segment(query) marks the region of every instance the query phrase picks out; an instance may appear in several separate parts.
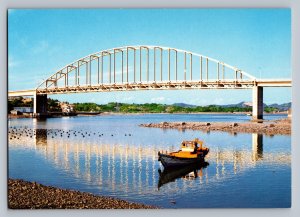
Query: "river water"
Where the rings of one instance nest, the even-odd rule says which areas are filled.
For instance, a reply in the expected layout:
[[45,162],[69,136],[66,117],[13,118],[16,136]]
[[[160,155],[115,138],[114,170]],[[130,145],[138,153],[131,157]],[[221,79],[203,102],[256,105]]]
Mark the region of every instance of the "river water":
[[[243,133],[233,134],[222,132],[207,132],[188,130],[182,131],[171,129],[144,128],[137,125],[144,123],[170,121],[223,121],[240,122],[247,121],[250,117],[243,115],[155,114],[143,115],[111,115],[53,118],[42,121],[34,119],[10,119],[8,140],[9,154],[9,177],[39,182],[41,184],[93,193],[166,208],[239,207],[291,207],[291,137],[284,135],[269,136]],[[194,168],[183,168],[176,170],[165,171],[157,156],[157,151],[174,151],[178,149],[182,140],[190,140],[198,138],[204,141],[204,145],[211,149],[205,159],[206,163]],[[269,115],[265,119],[277,119],[285,117],[277,115]]]

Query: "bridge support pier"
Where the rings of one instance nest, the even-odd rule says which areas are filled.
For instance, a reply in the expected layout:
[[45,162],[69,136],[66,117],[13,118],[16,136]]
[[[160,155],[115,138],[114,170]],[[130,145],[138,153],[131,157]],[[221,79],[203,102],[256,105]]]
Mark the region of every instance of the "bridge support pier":
[[34,104],[33,108],[34,116],[37,117],[46,116],[47,114],[47,94],[41,95],[39,95],[35,94],[34,97]]
[[252,136],[252,157],[254,161],[256,161],[262,158],[263,158],[263,135],[261,134],[253,133]]
[[252,110],[252,119],[254,120],[263,119],[263,110],[264,112],[263,103],[263,87],[255,86],[253,87]]

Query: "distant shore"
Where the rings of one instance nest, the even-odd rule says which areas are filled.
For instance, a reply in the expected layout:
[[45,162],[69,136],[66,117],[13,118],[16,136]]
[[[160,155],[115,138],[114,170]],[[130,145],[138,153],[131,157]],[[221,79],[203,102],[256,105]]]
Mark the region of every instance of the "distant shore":
[[[104,112],[99,114],[100,115],[137,115],[154,114],[184,114],[188,115],[199,114],[206,114],[219,115],[217,114],[226,115],[244,115],[251,114],[248,112],[188,112],[190,113],[184,112],[175,112],[169,113],[165,112],[157,113],[145,113],[147,112],[140,113],[142,112],[131,113],[113,112]],[[264,115],[280,115],[287,114],[287,112],[280,112],[276,113],[264,113]]]
[[[113,112],[94,113],[88,114],[88,111],[87,113],[81,114],[80,113],[76,116],[97,116],[116,115],[135,115],[160,114],[168,115],[168,114],[172,115],[173,114],[194,115],[204,114],[207,115],[247,115],[250,113],[248,112],[196,112],[186,113],[182,112],[172,113],[143,113],[139,112],[133,113]],[[20,115],[16,115],[8,114],[8,118],[10,119],[23,118],[32,118],[32,115],[26,114]],[[264,115],[283,115],[288,113],[286,112],[280,112],[276,113],[264,113]],[[65,117],[63,116],[54,116],[57,117]]]
[[21,180],[15,179],[8,179],[8,208],[13,209],[157,209],[157,207],[136,203],[129,202],[127,201],[109,197],[98,196],[88,193],[81,192],[72,190],[68,190],[47,186],[42,185],[35,182],[29,182]]
[[272,135],[278,134],[287,135],[291,135],[291,120],[287,119],[281,119],[283,120],[265,121],[261,122],[263,123],[249,121],[249,122],[236,123],[234,122],[171,122],[151,123],[141,124],[138,126],[145,127],[156,128],[171,129],[184,130],[188,129],[193,130],[200,130],[205,132],[214,131],[221,131],[233,133],[254,133]]

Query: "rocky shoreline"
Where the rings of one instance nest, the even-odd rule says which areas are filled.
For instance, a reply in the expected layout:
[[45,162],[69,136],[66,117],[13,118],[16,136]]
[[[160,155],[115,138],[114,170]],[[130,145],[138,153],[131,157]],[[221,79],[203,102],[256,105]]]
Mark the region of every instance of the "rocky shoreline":
[[205,132],[214,131],[222,131],[232,133],[254,133],[272,135],[278,134],[285,135],[291,135],[291,120],[287,119],[270,121],[256,122],[246,122],[240,123],[230,122],[232,123],[226,122],[171,122],[151,123],[141,124],[138,126],[145,127],[159,128],[168,129],[173,129],[184,130],[188,129],[193,130],[200,130]]
[[13,209],[157,209],[157,207],[136,203],[129,202],[127,201],[109,197],[98,196],[88,193],[81,192],[72,190],[68,190],[47,186],[42,185],[35,182],[29,182],[21,180],[15,179],[8,179],[8,208]]

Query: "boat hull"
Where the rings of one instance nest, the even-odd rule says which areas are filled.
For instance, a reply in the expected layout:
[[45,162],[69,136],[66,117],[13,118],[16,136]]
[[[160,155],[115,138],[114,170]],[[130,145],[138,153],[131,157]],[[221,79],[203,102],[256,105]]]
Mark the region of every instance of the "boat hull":
[[198,163],[204,162],[204,154],[201,154],[196,157],[198,158],[184,158],[176,157],[165,154],[158,153],[159,159],[157,160],[161,161],[161,162],[165,169],[166,168],[177,167],[189,165],[193,164]]

